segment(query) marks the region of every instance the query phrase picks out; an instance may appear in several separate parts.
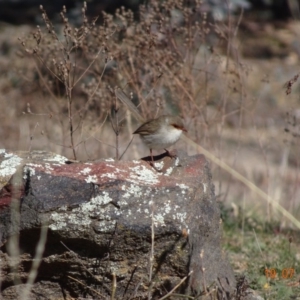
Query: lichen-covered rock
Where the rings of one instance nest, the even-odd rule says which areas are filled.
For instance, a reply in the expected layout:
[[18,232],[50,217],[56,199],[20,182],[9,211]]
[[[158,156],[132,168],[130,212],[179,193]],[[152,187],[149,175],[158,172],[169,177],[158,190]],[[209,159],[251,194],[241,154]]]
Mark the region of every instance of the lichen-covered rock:
[[[0,201],[1,260],[5,262],[2,269],[2,289],[7,290],[16,284],[16,275],[23,282],[27,279],[37,243],[41,244],[40,227],[47,228],[47,239],[35,285],[43,281],[46,289],[46,283],[54,282],[59,284],[66,294],[76,297],[88,295],[93,298],[107,299],[114,291],[116,299],[146,299],[151,292],[153,300],[164,295],[190,273],[189,277],[179,286],[175,293],[196,295],[211,287],[218,286],[218,297],[228,297],[234,288],[235,282],[232,271],[221,248],[220,213],[216,202],[208,163],[203,155],[189,157],[180,152],[176,159],[165,157],[155,164],[162,172],[155,170],[146,161],[115,161],[111,159],[90,163],[78,163],[66,164],[67,159],[47,153],[8,153],[3,150],[0,154],[0,174],[2,186]],[[20,256],[19,264],[15,265],[15,276],[12,276],[8,262],[14,251],[8,251],[11,240],[17,241],[15,245]],[[116,289],[111,286],[116,279]],[[4,299],[14,299],[8,296]],[[151,263],[152,253],[154,258]]]

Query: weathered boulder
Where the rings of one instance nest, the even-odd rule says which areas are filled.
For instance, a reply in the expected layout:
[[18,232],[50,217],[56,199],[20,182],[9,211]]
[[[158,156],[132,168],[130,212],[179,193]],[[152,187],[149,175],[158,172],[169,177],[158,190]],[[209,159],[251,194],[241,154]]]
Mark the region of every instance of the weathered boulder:
[[[233,273],[221,248],[220,212],[216,201],[208,162],[203,155],[189,157],[182,153],[177,153],[177,158],[161,157],[155,166],[163,171],[158,172],[145,161],[115,161],[111,159],[95,162],[71,163],[61,156],[43,152],[32,152],[12,153],[2,150],[0,154],[0,179],[1,189],[0,198],[1,266],[2,298],[7,299],[16,299],[16,295],[21,295],[27,281],[34,274],[31,268],[33,262],[39,262],[35,283],[31,286],[30,299],[55,299],[53,293],[47,298],[47,290],[57,291],[57,300],[63,294],[66,299],[85,297],[96,299],[109,299],[113,293],[116,299],[147,299],[151,293],[153,299],[158,299],[169,292],[186,276],[176,290],[176,294],[198,295],[209,291],[223,299],[230,299],[235,283]],[[44,289],[46,294],[41,298],[36,295]],[[43,254],[40,262],[37,254],[42,249]]]

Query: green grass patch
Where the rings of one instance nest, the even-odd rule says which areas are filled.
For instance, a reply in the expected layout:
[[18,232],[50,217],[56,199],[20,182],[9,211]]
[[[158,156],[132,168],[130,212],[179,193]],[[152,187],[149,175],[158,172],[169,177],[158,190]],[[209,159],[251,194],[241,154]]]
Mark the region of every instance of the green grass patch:
[[300,299],[300,232],[286,229],[281,229],[278,222],[266,223],[252,217],[246,218],[230,215],[230,211],[222,208],[222,214],[224,233],[223,240],[223,244],[227,253],[234,271],[237,276],[245,276],[251,288],[265,299]]

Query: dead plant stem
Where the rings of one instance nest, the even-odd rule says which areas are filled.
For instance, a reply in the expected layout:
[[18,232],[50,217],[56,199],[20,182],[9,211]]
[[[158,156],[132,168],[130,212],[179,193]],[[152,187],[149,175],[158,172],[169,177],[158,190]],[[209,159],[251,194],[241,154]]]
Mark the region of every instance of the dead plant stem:
[[149,283],[148,300],[149,300],[153,297],[151,295],[152,291],[152,278],[153,272],[154,254],[154,240],[155,236],[154,229],[154,204],[152,200],[151,204],[152,208],[151,219],[151,247],[149,261]]
[[67,277],[75,281],[86,288],[87,288],[94,292],[98,295],[102,297],[101,299],[105,299],[105,296],[100,293],[94,289],[90,287],[84,283],[73,277],[68,275]]
[[167,299],[170,295],[171,296],[174,291],[193,273],[193,270],[191,270],[188,275],[183,278],[171,291],[164,296],[158,299],[161,300]]

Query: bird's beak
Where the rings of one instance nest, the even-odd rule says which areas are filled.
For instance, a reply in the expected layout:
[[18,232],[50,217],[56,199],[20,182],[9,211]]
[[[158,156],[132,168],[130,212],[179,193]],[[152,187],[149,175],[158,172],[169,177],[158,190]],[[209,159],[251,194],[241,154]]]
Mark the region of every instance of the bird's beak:
[[183,131],[183,132],[187,132],[187,129],[186,128],[182,126],[183,127],[176,127],[179,129]]
[[173,126],[178,129],[184,131],[182,132],[187,132],[187,129],[185,127],[177,125],[174,124]]

